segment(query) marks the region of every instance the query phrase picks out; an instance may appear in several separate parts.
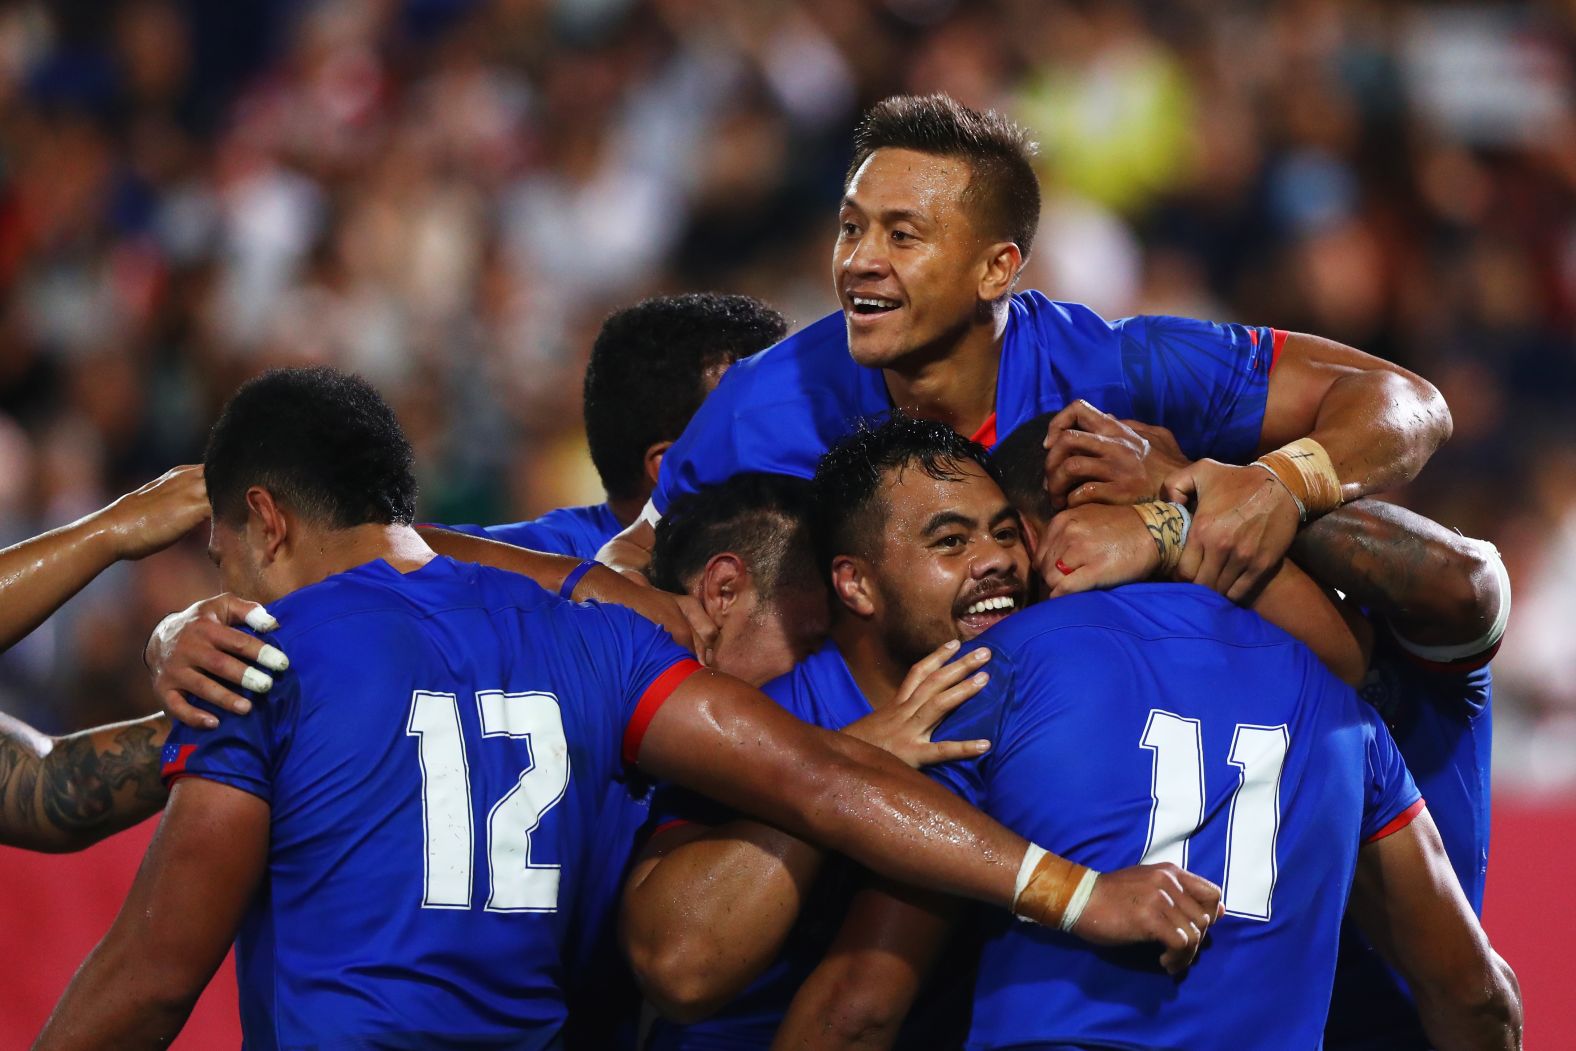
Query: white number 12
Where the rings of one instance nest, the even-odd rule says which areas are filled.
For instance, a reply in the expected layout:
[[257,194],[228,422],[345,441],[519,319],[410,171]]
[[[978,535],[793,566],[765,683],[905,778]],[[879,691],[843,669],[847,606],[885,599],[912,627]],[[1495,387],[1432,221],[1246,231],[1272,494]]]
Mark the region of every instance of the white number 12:
[[[531,759],[513,787],[491,807],[487,821],[490,892],[484,909],[494,912],[552,912],[557,910],[560,866],[531,863],[531,837],[543,815],[563,798],[571,771],[559,700],[550,693],[485,691],[475,694],[483,737],[525,738]],[[424,872],[423,908],[469,909],[472,895],[473,823],[469,766],[455,694],[415,691],[406,732],[418,737],[423,791]]]
[[[1272,895],[1276,878],[1276,844],[1279,822],[1279,785],[1289,742],[1289,727],[1237,724],[1228,761],[1240,771],[1240,781],[1233,793],[1228,823],[1225,872],[1222,884],[1225,910],[1234,916],[1270,920]],[[1153,752],[1150,826],[1141,865],[1170,861],[1186,869],[1190,839],[1204,820],[1205,791],[1200,721],[1153,708],[1141,738],[1140,746]]]

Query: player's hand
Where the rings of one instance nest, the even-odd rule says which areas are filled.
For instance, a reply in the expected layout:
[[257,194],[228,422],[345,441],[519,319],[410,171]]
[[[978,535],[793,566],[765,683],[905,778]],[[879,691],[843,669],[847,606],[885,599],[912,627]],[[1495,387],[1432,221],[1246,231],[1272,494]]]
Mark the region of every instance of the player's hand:
[[1156,499],[1167,476],[1188,463],[1170,432],[1166,428],[1117,419],[1081,399],[1065,407],[1051,419],[1044,444],[1047,451],[1045,469],[1047,492],[1054,510],[1091,503],[1132,504]]
[[1149,578],[1160,566],[1160,554],[1142,518],[1133,507],[1087,504],[1060,512],[1052,518],[1036,550],[1035,569],[1047,587],[1049,597],[1112,587]]
[[605,566],[592,567],[574,592],[580,600],[593,600],[624,606],[668,630],[678,644],[694,652],[703,663],[710,665],[718,630],[699,603],[684,596],[677,596],[632,579]]
[[270,673],[286,671],[290,662],[281,650],[232,626],[244,623],[261,632],[277,631],[278,623],[262,606],[227,593],[197,603],[160,621],[146,645],[144,657],[162,707],[173,718],[193,728],[211,729],[219,725],[216,717],[188,702],[188,693],[224,710],[243,715],[251,710],[251,703],[227,686],[231,683],[254,693],[265,693],[274,685]]
[[209,517],[209,508],[201,465],[189,465],[175,468],[131,493],[122,496],[99,513],[111,536],[116,559],[124,560],[139,559],[170,546]]
[[1092,944],[1109,946],[1158,941],[1164,947],[1159,961],[1169,974],[1181,974],[1195,959],[1210,925],[1223,915],[1220,887],[1169,862],[1136,866],[1101,874],[1096,881],[1090,899],[1071,932]]
[[713,621],[700,601],[688,595],[676,596],[677,606],[686,619],[690,633],[690,647],[702,664],[712,666],[715,660],[715,649],[720,630],[719,626]]
[[989,659],[990,651],[985,647],[976,648],[960,660],[951,660],[961,645],[953,639],[914,664],[891,702],[845,728],[843,732],[883,749],[915,768],[937,763],[975,757],[989,750],[990,742],[983,740],[931,742],[931,735],[944,717],[978,693],[988,681],[988,674],[980,670]]
[[1192,526],[1178,568],[1178,578],[1209,587],[1237,603],[1249,600],[1273,573],[1296,536],[1301,519],[1290,492],[1269,472],[1254,466],[1232,466],[1205,458],[1172,474],[1165,483],[1163,499],[1184,503],[1196,500]]

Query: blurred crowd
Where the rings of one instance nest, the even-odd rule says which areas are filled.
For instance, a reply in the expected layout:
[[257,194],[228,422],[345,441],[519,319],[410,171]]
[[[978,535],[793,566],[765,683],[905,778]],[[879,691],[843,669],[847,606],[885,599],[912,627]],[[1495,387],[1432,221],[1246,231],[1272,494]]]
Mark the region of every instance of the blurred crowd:
[[[599,497],[578,425],[579,384],[591,338],[607,311],[653,293],[705,289],[753,293],[802,325],[835,308],[828,259],[851,128],[861,108],[890,93],[940,91],[1015,115],[1040,138],[1046,208],[1026,284],[1113,316],[1152,311],[1271,325],[1325,335],[1401,362],[1439,384],[1454,411],[1455,437],[1400,499],[1503,550],[1516,587],[1515,612],[1497,668],[1497,776],[1518,790],[1576,793],[1576,541],[1576,106],[1576,17],[1568,5],[1218,0],[650,0],[35,0],[0,4],[0,536],[6,544],[80,515],[199,452],[211,414],[240,380],[269,365],[326,361],[364,373],[395,403],[419,451],[424,520],[499,523]],[[89,725],[149,710],[140,644],[157,617],[215,589],[199,537],[181,549],[108,574],[0,663],[0,706],[51,730]]]

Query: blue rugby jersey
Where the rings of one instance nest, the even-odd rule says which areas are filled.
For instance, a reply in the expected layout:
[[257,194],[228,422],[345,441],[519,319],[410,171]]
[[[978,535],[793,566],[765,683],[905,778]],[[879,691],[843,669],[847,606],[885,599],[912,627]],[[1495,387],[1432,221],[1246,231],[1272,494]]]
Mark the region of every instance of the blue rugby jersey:
[[1423,806],[1394,742],[1377,714],[1290,636],[1207,589],[1191,585],[1141,584],[1043,602],[1007,619],[976,640],[992,649],[989,685],[941,725],[937,739],[991,739],[994,747],[981,758],[937,766],[928,772],[1029,840],[1100,871],[1167,859],[1223,886],[1227,915],[1210,930],[1210,943],[1181,980],[1163,973],[1155,946],[1100,950],[1058,931],[986,916],[969,1048],[1314,1049],[1320,1047],[1336,959],[1338,936],[1360,844],[1403,827]]
[[[1493,649],[1472,660],[1450,665],[1431,664],[1403,650],[1387,627],[1380,625],[1371,670],[1358,692],[1383,716],[1429,808],[1460,885],[1475,912],[1481,914],[1489,847],[1492,726],[1492,674],[1487,664]],[[1349,920],[1343,928],[1335,985],[1325,1036],[1326,1051],[1425,1051],[1430,1045],[1405,982],[1378,955]]]
[[[1242,464],[1255,454],[1261,432],[1270,371],[1285,334],[1273,329],[1148,315],[1108,322],[1081,305],[1052,302],[1039,292],[1013,294],[1001,355],[994,416],[976,437],[989,447],[1025,422],[1081,398],[1116,416],[1168,426],[1186,454]],[[652,502],[664,514],[673,500],[749,470],[810,478],[820,457],[862,419],[878,416],[893,408],[881,370],[858,366],[848,354],[845,317],[839,311],[806,327],[776,345],[733,364],[664,459]]]
[[165,779],[200,776],[258,795],[272,807],[268,872],[236,939],[242,1023],[248,1048],[326,1046],[547,1048],[553,1046],[565,1021],[564,990],[585,925],[613,914],[617,901],[608,843],[618,844],[624,813],[613,792],[657,707],[697,665],[665,632],[624,608],[565,602],[518,575],[440,557],[408,575],[376,560],[284,597],[272,607],[282,626],[271,639],[292,656],[292,666],[246,717],[226,717],[215,731],[174,728],[165,753]]

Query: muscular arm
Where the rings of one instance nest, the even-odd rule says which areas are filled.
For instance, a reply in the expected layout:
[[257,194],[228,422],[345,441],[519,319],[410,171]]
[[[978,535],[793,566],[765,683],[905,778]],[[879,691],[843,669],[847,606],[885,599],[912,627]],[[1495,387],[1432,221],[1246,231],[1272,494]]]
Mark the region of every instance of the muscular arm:
[[1522,1011],[1519,987],[1513,972],[1491,947],[1458,884],[1431,817],[1425,811],[1405,829],[1362,848],[1349,909],[1372,944],[1402,973],[1415,997],[1426,1033],[1439,1051],[1513,1051],[1521,1046]]
[[958,910],[957,901],[892,884],[878,884],[862,889],[850,904],[849,912],[832,947],[796,995],[772,1045],[774,1051],[882,1051],[893,1046],[925,978],[944,947]]
[[1271,450],[1302,437],[1313,437],[1326,449],[1342,485],[1342,497],[1348,501],[1409,482],[1452,432],[1451,414],[1434,385],[1403,368],[1334,341],[1311,335],[1292,333],[1287,336],[1271,376],[1261,435],[1261,451]]
[[598,553],[598,560],[610,568],[639,582],[645,582],[655,542],[654,525],[649,521],[641,517],[609,540]]
[[60,738],[50,738],[0,712],[0,844],[45,852],[78,851],[153,814],[164,806],[167,794],[160,780],[160,752],[170,727],[167,717],[159,716],[103,727]]
[[22,639],[114,561],[141,558],[174,542],[208,516],[201,467],[180,467],[78,521],[0,551],[0,651]]
[[1354,602],[1388,618],[1393,627],[1408,640],[1426,645],[1460,645],[1484,639],[1510,597],[1502,588],[1500,560],[1491,545],[1462,536],[1404,508],[1375,500],[1362,500],[1343,507],[1302,528],[1290,554],[1320,582],[1343,592]]
[[174,785],[168,808],[124,904],[110,930],[75,975],[35,1045],[36,1051],[166,1048],[179,1031],[201,991],[224,958],[266,867],[270,807],[257,797],[216,782],[190,777]]
[[777,956],[821,867],[822,851],[792,836],[752,820],[735,820],[713,828],[692,824],[658,831],[631,873],[624,892],[621,937],[635,973],[648,999],[668,1018],[686,1024],[708,1016],[738,996]]

